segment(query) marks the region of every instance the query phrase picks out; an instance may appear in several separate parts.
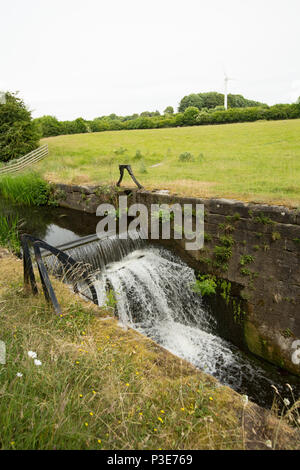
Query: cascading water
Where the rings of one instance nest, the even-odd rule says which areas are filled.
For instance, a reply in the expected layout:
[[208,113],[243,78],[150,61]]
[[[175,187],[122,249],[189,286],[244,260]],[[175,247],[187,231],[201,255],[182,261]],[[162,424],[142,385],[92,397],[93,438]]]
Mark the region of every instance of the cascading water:
[[[97,239],[94,240],[89,243],[81,243],[80,238],[76,246],[63,250],[76,261],[83,262],[90,272],[94,272],[105,267],[108,263],[121,260],[121,259],[134,250],[139,248],[145,244],[145,241],[135,232],[131,232],[129,239],[120,239],[117,235],[109,236],[101,240]],[[59,262],[55,256],[51,255],[44,258],[44,260],[47,266],[51,271],[55,272],[59,266]]]
[[150,337],[169,351],[190,362],[199,368],[216,377],[222,383],[230,386],[239,392],[247,394],[261,405],[270,404],[272,395],[271,384],[276,382],[255,361],[250,359],[229,342],[221,338],[217,333],[217,322],[209,312],[204,308],[201,296],[193,292],[192,287],[196,280],[193,270],[184,263],[176,256],[164,248],[148,247],[143,249],[135,250],[120,261],[108,264],[105,269],[98,273],[94,283],[98,297],[99,305],[104,305],[106,301],[106,289],[109,285],[114,291],[117,304],[117,314],[122,323],[129,326]]
[[[148,245],[138,236],[131,235],[126,241],[115,236],[70,249],[66,252],[76,260],[88,263],[100,306],[107,304],[107,290],[112,288],[116,301],[117,315],[122,323],[131,327],[146,335],[171,352],[217,378],[222,383],[230,386],[240,393],[244,393],[261,405],[270,406],[272,402],[272,383],[283,390],[283,381],[278,375],[274,368],[265,368],[262,362],[246,355],[220,336],[217,321],[204,306],[201,296],[192,291],[192,287],[196,279],[193,270],[178,257],[165,248]],[[47,265],[55,270],[55,259],[47,256]],[[84,282],[79,285],[81,291],[86,293],[88,289]]]

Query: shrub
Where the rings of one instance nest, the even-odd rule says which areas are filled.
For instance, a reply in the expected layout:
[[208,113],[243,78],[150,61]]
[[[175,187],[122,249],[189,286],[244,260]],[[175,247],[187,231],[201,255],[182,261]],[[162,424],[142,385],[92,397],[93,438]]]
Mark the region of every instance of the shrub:
[[44,116],[34,120],[34,121],[38,127],[40,134],[44,137],[55,136],[63,134],[64,128],[61,122],[59,122],[55,116]]
[[185,153],[181,153],[178,158],[179,158],[180,163],[181,162],[189,162],[194,161],[194,155],[189,152],[183,152]]
[[198,108],[191,106],[184,111],[183,118],[183,123],[187,125],[193,125],[197,124],[197,120],[199,113],[199,112]]

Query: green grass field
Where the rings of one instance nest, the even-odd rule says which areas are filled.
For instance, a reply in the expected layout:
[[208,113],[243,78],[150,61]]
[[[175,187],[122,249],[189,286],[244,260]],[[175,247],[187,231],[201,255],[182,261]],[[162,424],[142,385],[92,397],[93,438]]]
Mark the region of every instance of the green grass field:
[[[51,155],[37,165],[37,169],[50,181],[83,184],[116,182],[118,178],[118,163],[130,163],[138,179],[148,189],[169,189],[172,193],[208,197],[225,197],[249,201],[277,203],[296,207],[300,206],[300,120],[278,121],[248,123],[149,130],[114,131],[98,133],[61,136],[43,139],[43,143],[48,143]],[[193,161],[183,162],[179,160],[179,155],[184,152],[190,152],[195,157]],[[124,184],[130,183],[129,177],[126,177]]]

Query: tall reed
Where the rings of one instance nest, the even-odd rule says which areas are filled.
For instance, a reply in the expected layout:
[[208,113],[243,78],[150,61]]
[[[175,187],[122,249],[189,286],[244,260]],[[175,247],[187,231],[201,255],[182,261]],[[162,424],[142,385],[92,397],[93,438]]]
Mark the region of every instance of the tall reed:
[[20,245],[19,232],[21,224],[21,221],[18,216],[14,215],[0,215],[0,245],[5,247],[16,254],[20,254]]
[[16,175],[5,175],[0,178],[0,195],[11,202],[31,206],[35,206],[46,205],[49,199],[50,193],[50,185],[44,180],[43,180],[39,174],[32,172],[28,172]]

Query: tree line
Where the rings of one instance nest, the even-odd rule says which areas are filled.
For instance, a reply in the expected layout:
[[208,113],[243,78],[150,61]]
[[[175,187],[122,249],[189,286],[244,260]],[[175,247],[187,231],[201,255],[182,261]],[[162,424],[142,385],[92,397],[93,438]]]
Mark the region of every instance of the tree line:
[[209,108],[206,106],[199,109],[197,106],[188,106],[182,112],[175,113],[170,110],[162,114],[144,112],[139,115],[127,116],[120,116],[112,115],[99,117],[92,120],[85,120],[82,118],[78,118],[73,121],[59,121],[55,116],[44,116],[34,120],[42,136],[45,137],[69,134],[122,130],[143,129],[153,129],[201,125],[246,122],[251,122],[259,120],[280,120],[300,118],[300,104],[296,103],[294,104],[279,104],[271,106],[265,105],[253,105],[245,107],[230,107],[226,110],[220,105]]
[[176,114],[172,106],[168,106],[161,115],[159,111],[145,111],[140,114],[135,114],[127,116],[118,116],[114,114],[98,117],[92,120],[86,120],[80,117],[72,121],[60,121],[54,116],[43,116],[32,120],[31,113],[26,107],[22,99],[18,97],[16,93],[6,93],[4,102],[0,101],[0,161],[4,162],[22,156],[36,148],[41,137],[46,137],[69,134],[108,131],[138,129],[151,129],[226,123],[249,122],[260,120],[279,120],[300,118],[300,97],[295,104],[279,104],[271,106],[244,98],[242,95],[228,95],[228,103],[229,107],[226,111],[222,104],[224,100],[224,94],[213,92],[194,94],[183,97],[179,104],[178,110]]

